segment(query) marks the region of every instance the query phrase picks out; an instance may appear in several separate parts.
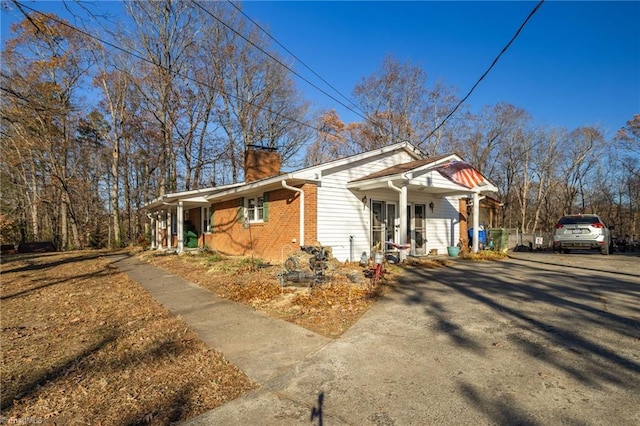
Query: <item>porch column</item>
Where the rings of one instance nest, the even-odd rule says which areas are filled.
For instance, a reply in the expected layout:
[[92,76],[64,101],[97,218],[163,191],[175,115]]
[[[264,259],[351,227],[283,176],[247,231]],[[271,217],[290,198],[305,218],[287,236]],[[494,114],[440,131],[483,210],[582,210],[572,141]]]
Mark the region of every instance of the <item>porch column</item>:
[[165,233],[167,241],[166,245],[167,249],[171,249],[172,247],[172,218],[171,211],[169,210],[164,212],[166,220],[166,224]]
[[179,200],[177,208],[177,252],[181,254],[184,250],[183,232],[184,224],[184,213],[183,200]]
[[150,249],[155,251],[156,247],[156,238],[157,232],[156,228],[157,224],[156,220],[152,214],[150,217],[150,242],[151,244]]
[[[407,206],[408,198],[407,194],[408,190],[407,188],[408,182],[404,181],[401,187],[399,188],[392,183],[394,182],[388,181],[388,187],[394,190],[399,193],[400,236],[399,245],[407,245],[407,233],[408,229],[407,216]],[[406,259],[406,255],[405,250],[400,250],[399,256],[401,263]]]
[[162,214],[163,213],[159,212],[157,213],[156,214],[156,248],[158,249],[162,249],[162,238],[161,227],[164,222],[166,225],[166,221],[162,222]]
[[472,238],[473,240],[472,245],[472,249],[473,253],[477,253],[479,250],[479,209],[480,199],[479,194],[476,190],[473,194],[473,229]]
[[[399,198],[400,230],[400,245],[407,245],[407,236],[409,229],[407,221],[407,215],[408,193],[407,182],[403,182],[401,189]],[[400,250],[399,257],[401,262],[404,262],[406,259],[406,250],[402,249],[404,250]]]

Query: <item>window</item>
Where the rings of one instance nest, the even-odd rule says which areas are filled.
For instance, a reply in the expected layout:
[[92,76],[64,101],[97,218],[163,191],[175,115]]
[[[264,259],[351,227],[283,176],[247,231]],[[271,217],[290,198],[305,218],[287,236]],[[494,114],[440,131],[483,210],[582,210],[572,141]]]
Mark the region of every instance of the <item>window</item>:
[[261,195],[261,197],[249,198],[247,200],[247,217],[250,222],[260,222],[264,221],[264,199]]
[[202,223],[202,227],[203,233],[210,233],[211,231],[211,225],[210,221],[211,215],[211,208],[209,207],[202,207],[201,210]]

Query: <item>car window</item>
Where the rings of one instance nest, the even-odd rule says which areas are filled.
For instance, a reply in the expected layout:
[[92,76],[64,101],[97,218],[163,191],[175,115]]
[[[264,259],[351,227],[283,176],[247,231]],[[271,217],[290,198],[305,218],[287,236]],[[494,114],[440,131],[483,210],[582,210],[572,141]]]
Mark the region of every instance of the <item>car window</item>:
[[559,223],[563,225],[572,224],[590,224],[594,223],[599,222],[599,218],[592,216],[571,216],[569,217],[563,217],[561,218]]

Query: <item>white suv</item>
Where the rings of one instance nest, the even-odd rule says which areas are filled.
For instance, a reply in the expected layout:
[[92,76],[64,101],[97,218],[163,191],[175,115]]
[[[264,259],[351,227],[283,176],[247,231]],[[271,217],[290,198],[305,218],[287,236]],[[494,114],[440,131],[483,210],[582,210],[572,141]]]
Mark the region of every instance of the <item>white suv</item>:
[[553,232],[553,250],[569,254],[572,249],[599,249],[604,256],[610,254],[611,240],[610,230],[602,220],[594,214],[578,215],[567,215],[562,217],[557,223]]

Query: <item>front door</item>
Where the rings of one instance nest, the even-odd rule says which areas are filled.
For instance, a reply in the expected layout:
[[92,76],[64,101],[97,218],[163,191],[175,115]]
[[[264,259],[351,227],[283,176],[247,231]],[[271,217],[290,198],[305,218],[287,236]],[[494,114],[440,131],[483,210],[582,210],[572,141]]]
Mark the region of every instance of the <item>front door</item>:
[[385,203],[381,201],[371,201],[371,238],[372,252],[380,251],[384,251],[384,239],[386,235],[386,229],[385,224],[386,218],[385,213]]
[[385,241],[389,241],[394,242],[398,244],[400,243],[399,238],[399,220],[396,213],[396,203],[387,203],[386,208],[386,237]]
[[397,215],[397,206],[395,203],[373,200],[371,203],[371,230],[372,252],[379,251],[386,251],[388,248],[385,242],[390,241],[399,243],[399,219]]

